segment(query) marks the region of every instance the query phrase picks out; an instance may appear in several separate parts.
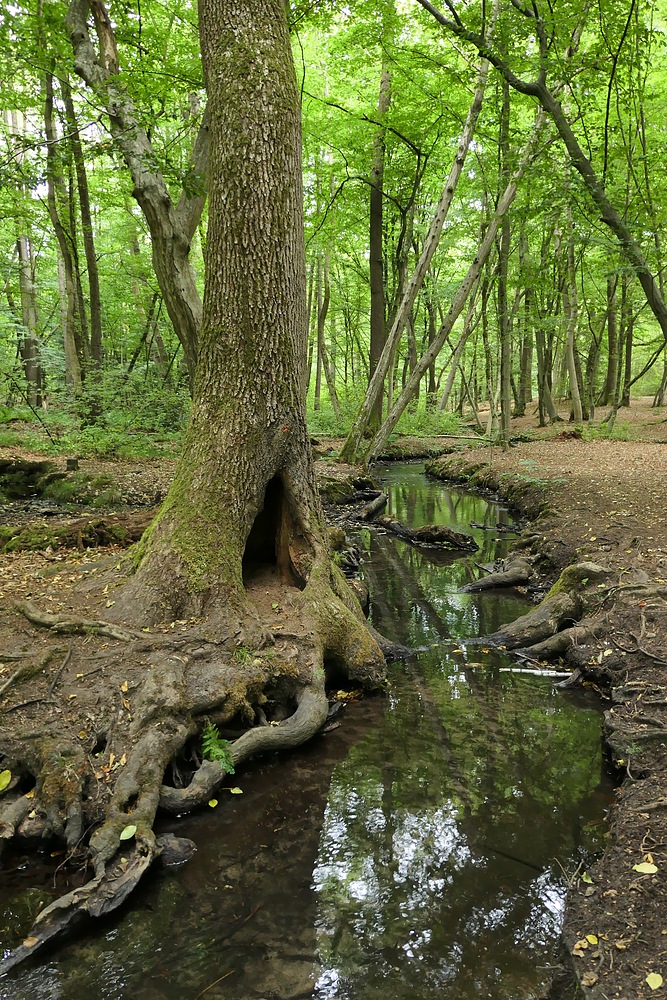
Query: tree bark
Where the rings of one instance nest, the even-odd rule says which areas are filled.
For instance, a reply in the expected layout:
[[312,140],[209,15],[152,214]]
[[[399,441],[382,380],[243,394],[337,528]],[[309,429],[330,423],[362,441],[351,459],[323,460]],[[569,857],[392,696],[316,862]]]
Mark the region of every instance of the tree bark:
[[[154,269],[170,319],[181,343],[192,386],[196,364],[199,332],[202,318],[202,305],[189,255],[191,244],[205,201],[205,193],[181,194],[178,204],[173,203],[149,138],[139,119],[129,95],[124,91],[118,79],[119,63],[114,30],[102,0],[71,0],[67,16],[76,72],[101,99],[109,117],[111,134],[131,174],[134,186],[133,194],[144,213],[150,233]],[[204,181],[207,174],[208,142],[208,121],[206,113],[192,153],[192,169]],[[89,5],[94,18],[99,44],[99,55],[92,43],[87,23]]]
[[488,63],[483,59],[479,71],[475,93],[470,107],[451,170],[430,226],[419,261],[408,284],[387,336],[382,353],[369,384],[365,399],[341,450],[342,459],[350,462],[355,461],[372,412],[382,391],[385,378],[394,360],[396,349],[419,291],[422,285],[438,245],[442,232],[465,161],[482,105],[488,72]]
[[81,223],[89,290],[90,326],[90,358],[94,364],[100,365],[102,361],[102,334],[101,299],[98,268],[94,242],[94,234],[87,175],[84,156],[69,82],[66,78],[61,81],[61,87],[70,133],[69,137],[75,166],[81,218]]
[[404,389],[390,410],[380,429],[371,442],[365,455],[365,461],[371,461],[380,453],[408,403],[414,394],[418,382],[438,354],[450,333],[468,298],[492,249],[499,226],[513,201],[520,181],[535,152],[535,145],[543,120],[543,115],[539,111],[534,125],[519,162],[500,200],[466,275],[456,292],[437,338],[422,357],[409,378]]
[[[385,148],[385,131],[381,123],[389,108],[391,100],[391,76],[387,67],[383,65],[381,76],[377,112],[378,120],[380,124],[374,140],[370,178],[369,233],[370,326],[369,377],[373,377],[383,350],[386,336],[386,308],[384,280],[383,187]],[[377,395],[368,423],[375,429],[380,425],[382,418],[382,392]]]

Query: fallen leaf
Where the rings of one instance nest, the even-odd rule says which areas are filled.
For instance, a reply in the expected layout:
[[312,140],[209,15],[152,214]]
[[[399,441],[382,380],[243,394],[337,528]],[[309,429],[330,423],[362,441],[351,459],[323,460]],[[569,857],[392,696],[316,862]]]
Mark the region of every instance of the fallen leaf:
[[25,793],[25,798],[27,799],[31,799],[35,797],[35,790],[34,788],[29,791],[29,792]]
[[599,943],[598,937],[594,934],[587,934],[586,939],[590,944],[594,945]]
[[643,874],[653,874],[657,873],[658,869],[657,865],[646,862],[641,863],[633,866],[633,870]]
[[593,884],[593,880],[590,875],[586,872],[584,872],[581,877],[582,877],[582,881],[587,884]]
[[646,977],[645,982],[647,983],[651,990],[657,990],[662,986],[663,982],[663,977],[659,974],[655,973],[651,973]]
[[208,805],[212,808],[215,808],[218,804],[218,800],[214,798],[213,798],[208,801]]
[[12,775],[10,770],[3,770],[0,774],[0,792],[3,792],[9,785],[12,779]]
[[120,686],[121,691],[125,693],[128,691],[128,683],[126,679]]
[[598,980],[598,975],[591,972],[586,972],[582,977],[582,984],[586,987],[593,987]]
[[23,940],[23,946],[29,948],[34,947],[38,943],[39,939],[36,937],[28,937]]
[[137,829],[136,825],[130,824],[125,827],[120,833],[119,838],[121,841],[130,840],[135,836]]
[[243,790],[239,787],[232,787],[230,788],[229,789],[230,793],[236,795],[243,794]]

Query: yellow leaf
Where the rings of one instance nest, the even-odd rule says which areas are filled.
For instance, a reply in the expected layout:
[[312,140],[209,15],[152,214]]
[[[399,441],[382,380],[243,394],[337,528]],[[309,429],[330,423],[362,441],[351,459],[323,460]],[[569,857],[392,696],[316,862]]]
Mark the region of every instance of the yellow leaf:
[[23,947],[30,948],[37,944],[39,940],[37,937],[28,937],[23,940]]
[[589,942],[584,938],[579,940],[575,943],[573,951],[575,952],[577,951],[586,950],[589,946]]
[[121,766],[125,766],[127,762],[127,754],[125,753],[124,752],[119,761],[119,765]]
[[643,874],[653,874],[657,873],[658,869],[657,865],[646,862],[641,863],[633,866],[633,870]]
[[586,872],[584,872],[581,877],[582,877],[582,881],[587,884],[593,884],[593,880],[590,875]]
[[132,839],[135,836],[137,829],[136,825],[130,824],[125,827],[121,832],[118,838],[123,841]]
[[0,774],[0,792],[3,792],[9,785],[12,779],[12,775],[10,770],[3,770]]
[[243,794],[243,790],[239,787],[230,787],[229,790],[231,794],[238,795]]
[[124,697],[122,697],[122,703],[124,708],[128,711],[130,710],[130,703],[128,699]]
[[586,939],[590,944],[594,945],[599,943],[598,938],[595,934],[587,934]]
[[213,798],[208,801],[208,805],[212,808],[215,808],[218,804],[218,800],[214,798]]
[[120,686],[121,691],[125,693],[126,692],[128,691],[128,683],[126,679]]
[[28,818],[33,819],[36,817],[36,809],[35,811],[34,809],[30,811],[28,815]]
[[645,982],[647,983],[651,990],[657,990],[662,986],[663,982],[663,977],[659,974],[655,973],[651,973],[646,977]]
[[30,799],[34,798],[35,794],[35,790],[34,788],[25,794],[25,799]]
[[87,738],[88,734],[86,731],[82,730],[78,733],[78,738],[82,740],[84,740]]
[[586,972],[582,977],[582,984],[587,987],[591,987],[595,985],[598,980],[598,975],[591,972]]

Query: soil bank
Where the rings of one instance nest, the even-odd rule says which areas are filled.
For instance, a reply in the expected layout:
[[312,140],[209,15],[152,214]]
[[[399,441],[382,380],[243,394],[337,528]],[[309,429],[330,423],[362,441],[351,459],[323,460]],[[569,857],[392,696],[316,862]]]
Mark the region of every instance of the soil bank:
[[570,889],[564,936],[585,994],[600,1000],[667,996],[667,989],[657,977],[667,978],[667,889],[663,875],[667,867],[667,522],[664,487],[667,482],[667,447],[654,442],[584,441],[567,430],[551,440],[519,444],[504,453],[498,448],[467,449],[431,462],[427,470],[443,479],[493,490],[531,520],[520,541],[538,555],[538,568],[543,581],[550,586],[564,566],[586,560],[610,569],[611,575],[586,613],[599,629],[599,638],[567,652],[569,664],[582,670],[583,683],[596,686],[607,701],[603,736],[621,781],[612,811],[608,849],[579,872]]

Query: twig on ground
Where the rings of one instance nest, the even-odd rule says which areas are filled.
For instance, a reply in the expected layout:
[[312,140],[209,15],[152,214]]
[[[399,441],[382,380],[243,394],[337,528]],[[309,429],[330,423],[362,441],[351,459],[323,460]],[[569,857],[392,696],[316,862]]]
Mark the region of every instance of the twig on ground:
[[20,669],[14,672],[0,688],[0,696],[17,680],[21,673]]
[[71,643],[61,664],[57,670],[49,686],[48,691],[49,696],[53,695],[53,693],[62,674],[72,656],[73,648]]

